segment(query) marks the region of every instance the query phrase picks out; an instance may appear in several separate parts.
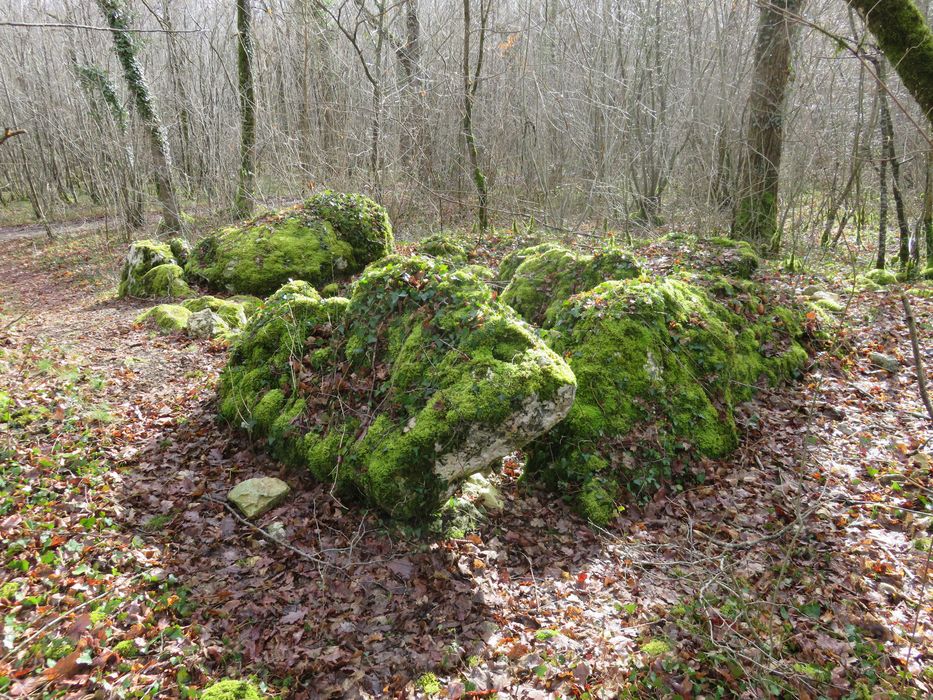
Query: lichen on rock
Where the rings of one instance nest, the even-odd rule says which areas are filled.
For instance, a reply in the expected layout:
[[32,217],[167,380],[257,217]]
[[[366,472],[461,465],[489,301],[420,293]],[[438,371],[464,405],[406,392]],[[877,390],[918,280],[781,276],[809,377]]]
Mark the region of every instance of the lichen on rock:
[[219,314],[209,308],[206,307],[198,311],[194,312],[190,314],[185,330],[189,336],[196,339],[210,339],[225,336],[231,329],[229,325]]
[[299,205],[225,228],[202,239],[194,249],[185,268],[190,278],[201,280],[213,288],[261,296],[272,293],[291,279],[304,280],[316,286],[347,278],[363,269],[365,265],[389,253],[393,245],[391,225],[384,209],[367,197],[327,192],[314,196]]
[[560,246],[544,244],[531,250],[510,276],[508,285],[502,293],[502,301],[512,306],[527,322],[547,328],[551,326],[562,305],[573,295],[591,289],[604,281],[636,278],[642,274],[642,268],[634,257],[629,253],[615,249],[599,251],[591,255],[582,255]]
[[734,405],[750,397],[759,382],[773,383],[792,375],[806,359],[806,353],[796,341],[802,330],[794,312],[778,307],[751,324],[715,300],[700,286],[674,277],[657,280],[610,281],[572,298],[558,313],[548,343],[569,362],[578,382],[577,400],[566,419],[530,446],[526,478],[540,480],[560,492],[568,494],[588,519],[603,525],[614,516],[616,503],[626,495],[646,498],[664,482],[690,480],[693,466],[702,457],[722,457],[736,446],[738,436],[733,414]]
[[176,259],[169,244],[147,239],[133,242],[129,247],[121,273],[118,294],[121,298],[128,296],[144,298],[184,298],[192,295],[192,291],[185,281],[183,272]]
[[426,518],[444,502],[459,482],[518,449],[559,422],[572,405],[576,383],[568,366],[507,306],[497,301],[489,287],[472,275],[431,258],[390,256],[369,267],[354,286],[350,299],[320,297],[309,285],[295,282],[280,289],[249,322],[220,379],[221,413],[229,420],[267,438],[272,453],[289,464],[308,468],[317,479],[334,484],[340,492],[358,494],[391,516],[412,520]]

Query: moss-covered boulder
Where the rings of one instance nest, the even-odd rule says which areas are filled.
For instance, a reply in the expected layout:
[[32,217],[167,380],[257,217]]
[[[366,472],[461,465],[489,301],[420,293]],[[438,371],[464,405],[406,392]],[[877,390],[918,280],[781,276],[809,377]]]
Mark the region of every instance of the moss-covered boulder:
[[507,254],[502,260],[499,266],[497,277],[498,281],[509,282],[518,268],[524,261],[530,257],[545,253],[553,249],[560,249],[564,247],[559,244],[552,242],[545,242],[531,246],[517,249]]
[[260,296],[269,295],[291,279],[301,279],[318,287],[356,274],[369,263],[389,253],[393,246],[391,224],[384,208],[364,196],[326,192],[314,196],[299,205],[220,230],[202,239],[193,250],[186,266],[189,278],[201,280],[213,288]]
[[247,318],[253,315],[263,303],[263,299],[251,295],[241,294],[229,297],[227,301],[233,302],[241,305]]
[[174,237],[169,242],[169,246],[173,256],[178,264],[182,265],[186,264],[191,252],[191,245],[187,239],[179,237]]
[[510,280],[501,297],[503,302],[510,305],[528,322],[545,328],[550,327],[562,305],[573,295],[591,289],[604,281],[636,278],[642,274],[641,266],[631,254],[613,249],[584,256],[562,247],[545,244],[537,247],[539,252],[527,255],[511,276]]
[[468,263],[469,248],[466,244],[452,235],[443,233],[438,233],[425,237],[419,241],[415,249],[418,254],[440,259],[452,266],[462,266]]
[[791,375],[808,357],[796,339],[802,333],[797,313],[778,307],[751,323],[711,297],[702,287],[681,279],[669,278],[656,281],[634,280],[607,282],[571,299],[559,312],[548,341],[569,363],[578,381],[577,398],[568,418],[530,446],[526,477],[542,481],[559,492],[568,494],[588,518],[603,525],[615,515],[617,503],[626,496],[645,498],[667,481],[689,480],[694,463],[703,457],[722,457],[737,445],[737,430],[733,415],[734,405],[749,398],[759,382],[774,383]]
[[926,268],[920,273],[920,277],[925,280],[933,280],[933,266],[930,266]]
[[229,420],[265,437],[273,454],[289,464],[309,469],[318,480],[334,484],[340,492],[359,495],[391,516],[419,520],[435,512],[462,479],[483,470],[554,426],[570,410],[576,386],[570,368],[507,306],[497,301],[489,287],[465,271],[452,271],[434,258],[391,256],[368,268],[354,286],[351,298],[323,298],[306,282],[289,283],[276,292],[250,321],[233,350],[220,382],[221,413]]
[[897,283],[896,274],[890,270],[875,268],[864,274],[864,278],[868,279],[875,284],[881,286],[885,286]]
[[138,315],[135,320],[135,324],[145,324],[150,325],[163,333],[170,333],[183,331],[186,327],[192,312],[180,305],[168,304],[161,304],[145,311]]
[[128,296],[144,298],[183,298],[192,295],[192,291],[185,281],[182,269],[180,268],[169,244],[152,240],[140,240],[132,243],[129,248],[122,268],[118,294],[121,298]]
[[210,295],[184,300],[181,305],[193,313],[199,312],[208,309],[218,315],[229,328],[241,328],[246,324],[247,316],[244,305],[232,299],[220,299]]
[[746,279],[751,278],[760,265],[760,259],[752,246],[748,242],[724,237],[699,238],[693,235],[674,231],[659,242],[675,262],[677,267],[695,271],[698,270]]
[[210,339],[223,337],[227,337],[231,331],[231,327],[220,315],[209,308],[204,308],[191,314],[186,325],[186,331],[189,336],[196,339]]

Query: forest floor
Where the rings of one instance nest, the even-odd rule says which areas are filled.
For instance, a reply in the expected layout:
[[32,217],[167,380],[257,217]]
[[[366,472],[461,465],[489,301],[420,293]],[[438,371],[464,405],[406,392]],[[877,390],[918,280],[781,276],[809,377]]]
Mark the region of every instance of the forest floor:
[[[410,696],[531,698],[558,697],[928,697],[933,690],[933,592],[927,584],[931,547],[933,431],[920,403],[899,293],[910,294],[929,366],[933,368],[933,303],[930,286],[848,294],[835,270],[776,280],[773,284],[819,284],[840,294],[848,304],[831,347],[815,350],[809,370],[792,386],[762,393],[742,410],[743,443],[731,459],[705,464],[706,482],[682,492],[663,491],[644,506],[629,505],[610,529],[592,529],[556,498],[517,479],[521,464],[508,464],[499,477],[507,507],[461,538],[439,538],[393,526],[275,464],[239,433],[216,421],[214,385],[227,351],[221,343],[157,336],[132,324],[143,304],[114,298],[122,245],[85,226],[56,241],[7,236],[0,265],[0,697],[193,697],[213,679],[254,677],[269,693],[293,698]],[[291,499],[250,526],[223,505],[229,487],[260,473],[283,477],[295,488]],[[900,359],[900,370],[892,373],[872,366],[867,355],[876,349]]]

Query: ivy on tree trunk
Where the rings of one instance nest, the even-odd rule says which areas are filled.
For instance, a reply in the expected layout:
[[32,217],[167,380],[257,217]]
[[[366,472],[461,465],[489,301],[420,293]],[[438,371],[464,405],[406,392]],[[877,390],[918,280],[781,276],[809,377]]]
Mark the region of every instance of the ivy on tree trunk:
[[135,106],[149,138],[154,168],[154,178],[158,197],[162,206],[163,227],[169,231],[181,231],[180,212],[171,172],[171,157],[167,137],[158,115],[150,90],[137,57],[137,48],[128,29],[126,3],[122,0],[96,0],[105,17],[113,39],[115,52],[123,70],[124,76]]

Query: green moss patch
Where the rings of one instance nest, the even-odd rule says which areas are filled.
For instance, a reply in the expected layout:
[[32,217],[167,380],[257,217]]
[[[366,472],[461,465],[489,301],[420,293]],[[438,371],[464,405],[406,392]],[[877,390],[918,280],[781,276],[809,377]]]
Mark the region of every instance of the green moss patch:
[[[560,246],[544,244],[534,248],[537,252],[527,251],[522,261],[511,275],[509,283],[502,294],[502,301],[511,306],[528,322],[545,327],[550,327],[564,302],[575,294],[591,289],[604,281],[636,278],[642,274],[642,268],[631,254],[616,250],[608,250],[589,255],[578,254]],[[506,261],[511,267],[515,258]]]
[[150,324],[163,333],[169,333],[183,331],[186,327],[192,312],[183,306],[171,304],[161,304],[145,311],[138,315],[135,320],[135,324]]
[[230,679],[225,679],[211,685],[203,690],[200,696],[201,700],[262,700],[267,697],[252,682]]
[[421,255],[437,258],[452,266],[462,266],[468,264],[469,250],[468,245],[451,234],[440,233],[429,236],[419,241],[416,247],[416,252]]
[[864,278],[869,280],[875,284],[881,286],[885,286],[897,283],[896,274],[889,270],[875,268],[865,273]]
[[695,479],[694,464],[703,457],[722,457],[736,446],[738,437],[733,414],[734,405],[750,398],[759,382],[775,383],[792,375],[808,357],[796,339],[803,333],[796,313],[778,306],[752,323],[717,301],[699,285],[681,279],[667,278],[655,281],[631,280],[607,282],[573,298],[560,310],[548,339],[553,349],[567,359],[578,381],[577,398],[568,418],[530,446],[526,478],[539,479],[557,491],[568,494],[585,516],[602,525],[614,517],[617,503],[628,494],[642,499],[650,495],[664,482]]
[[391,227],[385,210],[367,197],[324,192],[299,205],[223,229],[204,238],[194,249],[186,267],[189,277],[201,280],[214,288],[260,296],[269,295],[291,279],[298,279],[322,286],[358,273],[367,264],[387,254],[393,246]]
[[453,270],[432,258],[391,256],[368,268],[353,288],[351,298],[321,298],[309,284],[296,282],[279,289],[249,322],[220,379],[221,413],[229,420],[267,439],[272,454],[289,464],[309,469],[317,479],[334,484],[342,493],[357,494],[392,516],[411,520],[427,518],[446,501],[456,484],[545,432],[568,413],[576,384],[568,366],[507,306],[495,300],[491,289],[468,272]]

